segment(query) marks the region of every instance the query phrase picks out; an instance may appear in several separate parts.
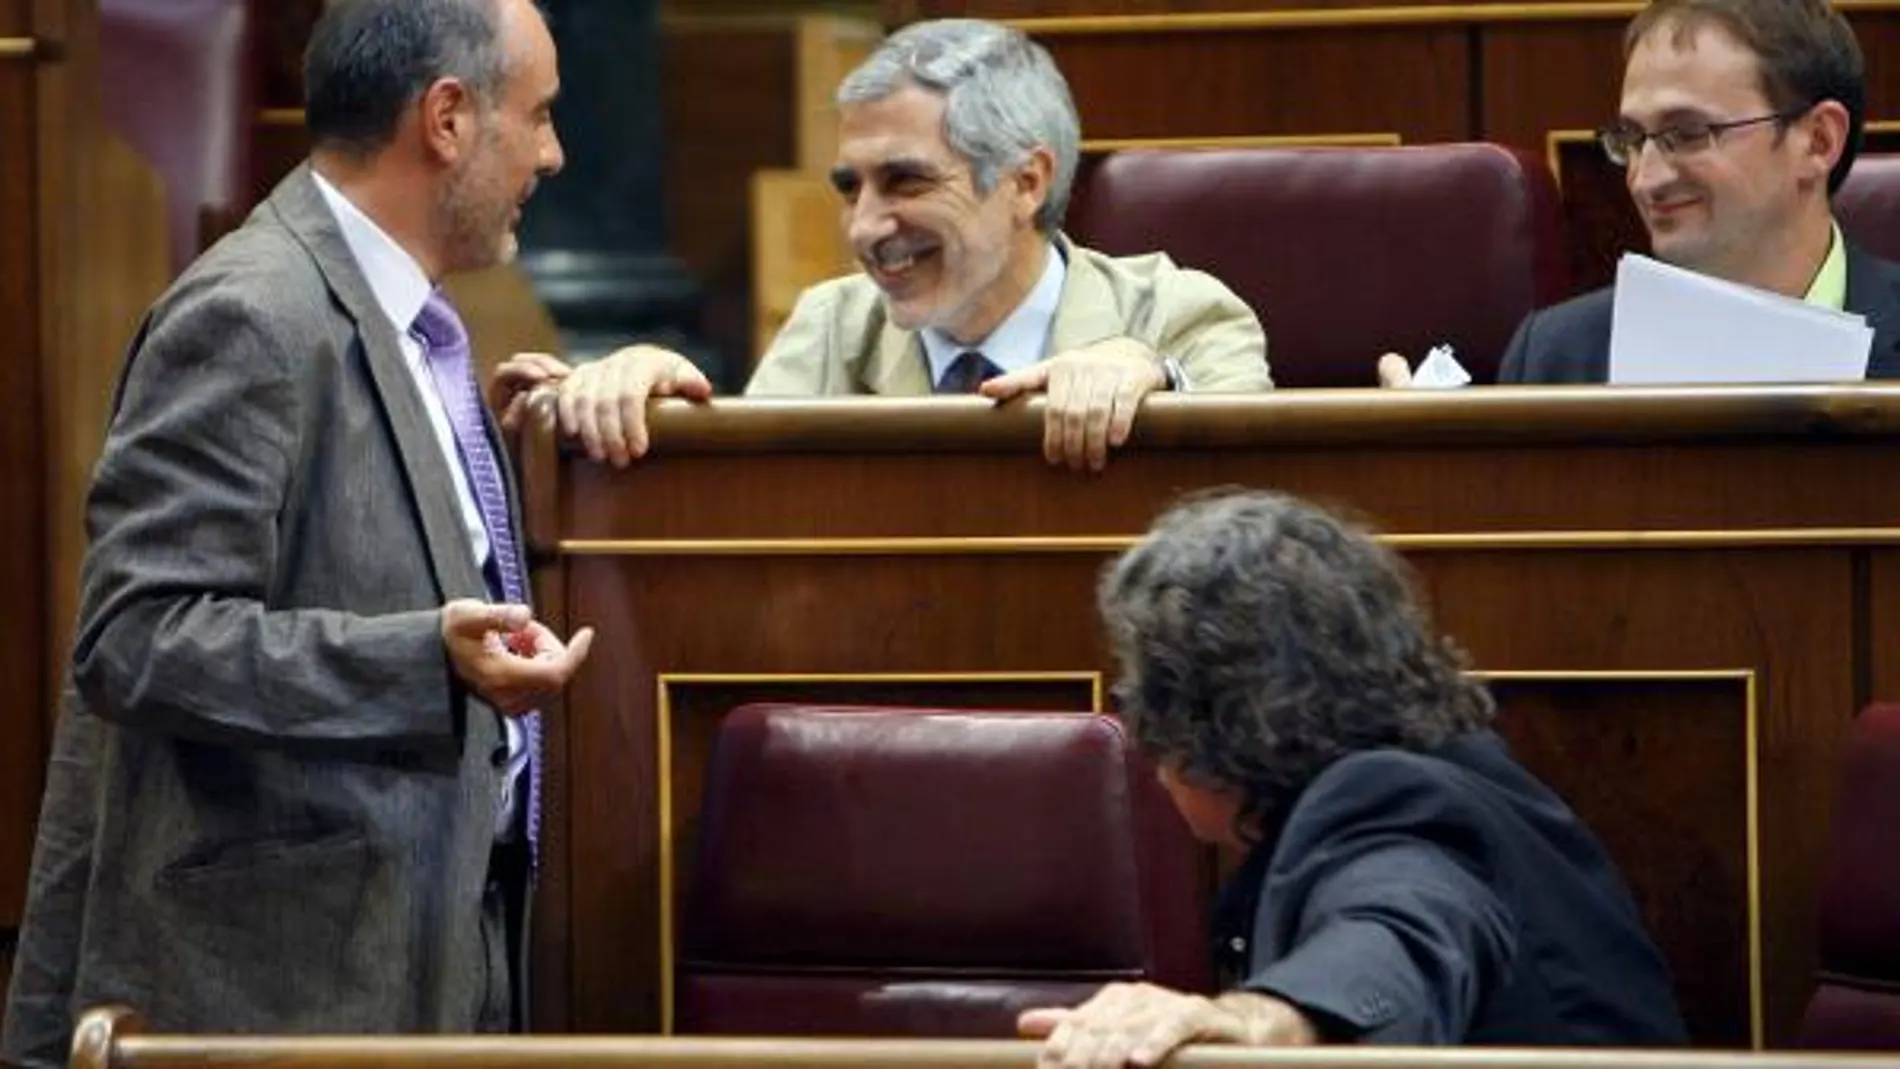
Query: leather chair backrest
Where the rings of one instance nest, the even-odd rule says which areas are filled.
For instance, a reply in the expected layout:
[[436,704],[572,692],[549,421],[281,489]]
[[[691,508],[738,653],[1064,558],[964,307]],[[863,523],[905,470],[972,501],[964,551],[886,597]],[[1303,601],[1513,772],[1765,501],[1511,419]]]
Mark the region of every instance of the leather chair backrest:
[[1900,260],[1900,154],[1874,154],[1858,157],[1846,180],[1833,197],[1833,207],[1845,238],[1888,260]]
[[677,1031],[692,1033],[966,1036],[1010,1037],[1017,1012],[1036,1005],[1077,1003],[1108,981],[1145,979],[1198,990],[1210,983],[1198,850],[1116,720],[1099,714],[755,705],[735,710],[722,724],[709,766],[697,859],[678,974]]
[[1801,1032],[1801,1046],[1818,1049],[1900,1050],[1900,853],[1895,836],[1900,826],[1900,704],[1871,706],[1857,718],[1845,749],[1821,887],[1819,913],[1819,972],[1817,989],[1807,1009]]
[[1474,143],[1385,148],[1288,148],[1120,151],[1089,161],[1078,178],[1067,230],[1078,243],[1117,255],[1165,251],[1179,264],[1218,276],[1258,313],[1267,332],[1269,361],[1277,386],[1375,386],[1377,361],[1388,350],[1405,354],[1416,364],[1435,343],[1449,343],[1477,382],[1491,382],[1511,334],[1526,313],[1567,295],[1561,218],[1555,185],[1547,166],[1534,156],[1495,145]]

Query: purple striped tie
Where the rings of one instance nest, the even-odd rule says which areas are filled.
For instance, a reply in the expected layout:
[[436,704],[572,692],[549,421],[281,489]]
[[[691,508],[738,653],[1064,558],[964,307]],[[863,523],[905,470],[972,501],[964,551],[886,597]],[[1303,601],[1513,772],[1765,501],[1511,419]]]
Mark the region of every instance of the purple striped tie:
[[[501,472],[486,431],[483,400],[473,370],[469,340],[461,318],[439,290],[428,299],[413,324],[426,346],[427,364],[447,412],[464,469],[477,500],[500,581],[502,598],[509,603],[528,604],[529,599]],[[529,789],[527,831],[532,854],[538,863],[541,790],[541,725],[538,711],[520,718],[529,754]]]

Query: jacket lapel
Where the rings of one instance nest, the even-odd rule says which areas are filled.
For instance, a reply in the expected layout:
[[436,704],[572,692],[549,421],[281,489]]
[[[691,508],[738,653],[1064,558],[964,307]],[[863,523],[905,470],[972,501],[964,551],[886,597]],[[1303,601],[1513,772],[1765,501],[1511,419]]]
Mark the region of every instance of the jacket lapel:
[[416,506],[436,581],[444,597],[486,597],[486,585],[472,554],[453,489],[453,479],[398,346],[397,336],[374,296],[305,164],[293,171],[270,196],[269,204],[289,231],[311,254],[333,295],[353,321],[377,395],[392,432],[412,501]]
[[1850,242],[1847,248],[1847,281],[1846,310],[1862,315],[1874,331],[1866,378],[1900,378],[1900,268],[1869,253]]
[[1065,235],[1058,233],[1053,240],[1066,262],[1066,272],[1044,359],[1128,333],[1128,329],[1118,311],[1114,293],[1108,281],[1094,265]]
[[921,340],[917,332],[903,330],[892,325],[886,317],[882,323],[870,361],[864,372],[864,384],[871,393],[890,396],[919,396],[933,393],[934,384],[930,378]]

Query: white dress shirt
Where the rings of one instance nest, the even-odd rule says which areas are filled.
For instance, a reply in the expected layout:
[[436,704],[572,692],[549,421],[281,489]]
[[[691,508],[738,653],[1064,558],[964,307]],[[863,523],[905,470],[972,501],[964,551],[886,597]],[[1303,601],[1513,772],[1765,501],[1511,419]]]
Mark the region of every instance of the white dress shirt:
[[[414,321],[435,289],[417,261],[368,216],[314,169],[313,180],[336,220],[348,248],[395,333],[407,370],[422,402],[452,477],[467,537],[479,571],[487,561],[491,550],[481,510],[459,453],[449,416],[427,365],[421,341],[413,329]],[[509,755],[498,819],[500,831],[513,827],[515,784],[528,760],[523,730],[512,718],[503,717]]]
[[962,352],[977,351],[1004,373],[1022,370],[1043,360],[1066,276],[1066,263],[1052,241],[1048,246],[1045,268],[1039,280],[1019,306],[984,339],[974,344],[961,344],[934,326],[919,331],[934,386],[940,386],[951,365]]

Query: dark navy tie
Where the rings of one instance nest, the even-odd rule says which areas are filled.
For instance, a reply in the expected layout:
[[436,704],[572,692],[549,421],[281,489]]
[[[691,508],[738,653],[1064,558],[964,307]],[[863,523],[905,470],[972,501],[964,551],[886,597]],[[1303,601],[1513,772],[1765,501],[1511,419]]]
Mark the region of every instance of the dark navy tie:
[[1001,369],[990,361],[979,351],[969,350],[959,354],[946,370],[942,378],[935,386],[934,392],[941,394],[965,394],[974,393],[982,382],[1001,373]]

